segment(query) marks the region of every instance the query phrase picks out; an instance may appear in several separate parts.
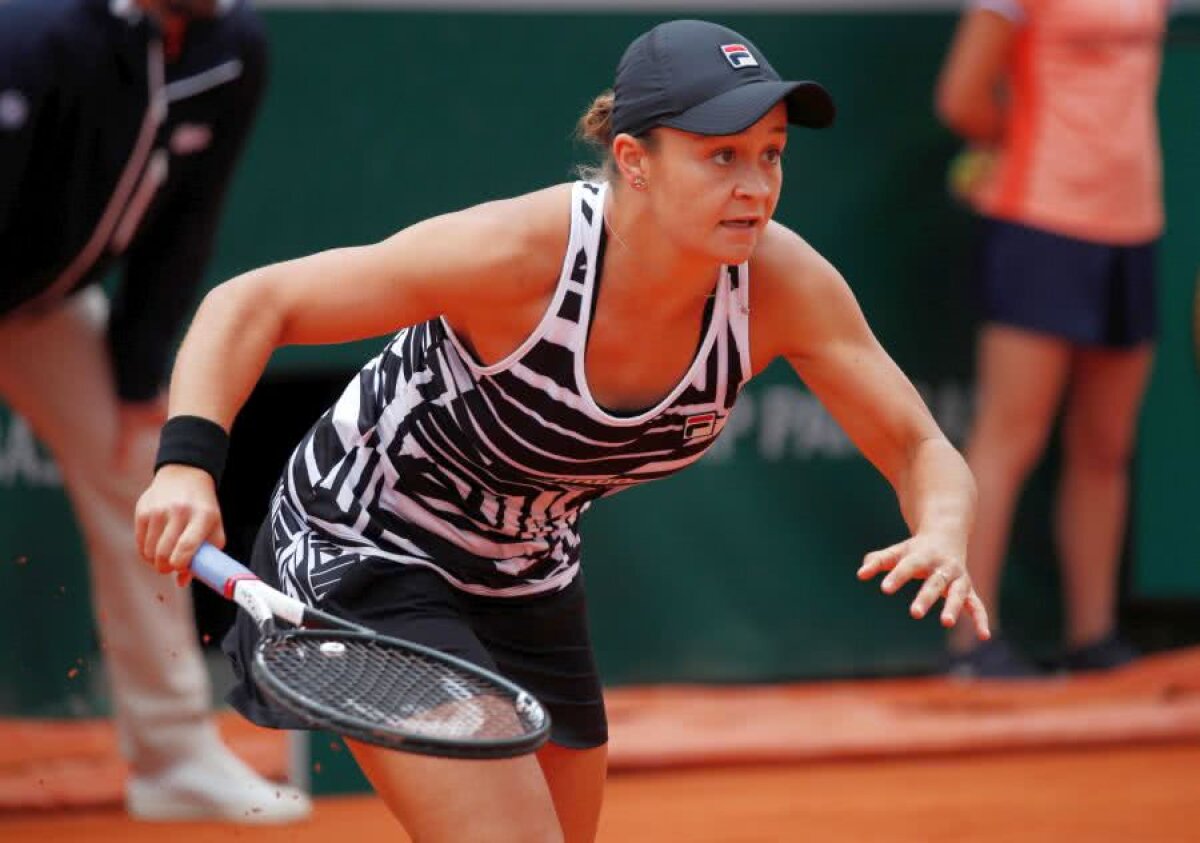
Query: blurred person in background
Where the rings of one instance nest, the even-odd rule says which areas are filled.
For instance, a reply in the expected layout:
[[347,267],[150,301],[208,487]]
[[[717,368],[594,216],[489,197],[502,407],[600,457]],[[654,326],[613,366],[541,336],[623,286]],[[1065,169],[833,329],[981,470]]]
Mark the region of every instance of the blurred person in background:
[[[224,196],[261,99],[266,73],[266,44],[260,21],[245,2],[200,0],[16,0],[0,5],[0,397],[27,420],[53,454],[61,470],[90,557],[93,601],[102,639],[121,747],[131,767],[125,799],[131,815],[146,819],[294,820],[310,813],[308,797],[262,779],[224,746],[209,713],[210,690],[187,591],[169,588],[139,560],[131,524],[137,495],[150,478],[157,435],[166,413],[162,390],[174,340],[191,307],[210,255]],[[98,282],[119,266],[121,280],[110,303]]]
[[[1155,282],[1156,249],[1164,224],[1156,98],[1169,0],[974,0],[962,17],[937,84],[936,110],[943,122],[969,144],[951,170],[952,188],[982,216],[982,239],[978,265],[983,324],[977,346],[978,404],[965,452],[979,488],[979,510],[967,558],[977,587],[994,618],[1015,504],[1023,484],[1042,454],[1061,408],[1063,459],[1057,493],[1055,532],[1065,595],[1065,669],[1110,669],[1136,658],[1136,650],[1119,635],[1115,618],[1119,567],[1127,520],[1129,467],[1139,409],[1152,363],[1156,331]],[[950,640],[949,672],[971,677],[1020,677],[1038,670],[1000,634],[982,645],[955,631]]]

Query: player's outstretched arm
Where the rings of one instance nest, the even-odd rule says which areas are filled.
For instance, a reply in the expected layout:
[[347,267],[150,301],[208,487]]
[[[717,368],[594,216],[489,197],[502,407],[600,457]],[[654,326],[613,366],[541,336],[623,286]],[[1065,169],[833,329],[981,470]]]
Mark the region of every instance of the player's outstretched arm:
[[966,566],[966,547],[974,511],[975,485],[966,463],[941,432],[915,388],[874,337],[846,282],[830,264],[797,235],[773,223],[756,254],[751,274],[751,332],[755,371],[760,371],[775,357],[785,357],[857,445],[894,487],[912,536],[901,544],[866,555],[858,575],[865,580],[887,570],[882,589],[891,594],[914,577],[926,581],[911,605],[912,616],[922,618],[940,597],[946,598],[941,623],[951,627],[965,608],[983,639],[989,635],[986,611],[974,591]]
[[[195,434],[212,441],[228,431],[276,348],[287,345],[340,343],[384,334],[443,314],[453,322],[469,322],[480,310],[493,313],[523,302],[542,280],[543,238],[561,237],[561,189],[553,189],[426,220],[374,245],[336,249],[254,270],[218,286],[205,297],[180,348],[171,379],[169,413],[173,420],[185,417]],[[138,502],[136,518],[137,541],[143,556],[161,571],[183,571],[203,540],[223,547],[224,537],[217,505],[214,472],[171,460],[156,472],[154,481]]]

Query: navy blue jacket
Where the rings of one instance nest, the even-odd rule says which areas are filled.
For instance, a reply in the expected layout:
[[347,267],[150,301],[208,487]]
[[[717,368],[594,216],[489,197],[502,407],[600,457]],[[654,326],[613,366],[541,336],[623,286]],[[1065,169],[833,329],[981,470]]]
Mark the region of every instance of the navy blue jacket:
[[0,318],[19,310],[35,311],[103,278],[120,264],[120,282],[114,294],[109,341],[118,391],[129,402],[153,398],[164,384],[175,339],[190,310],[210,256],[226,189],[258,108],[266,78],[266,42],[260,19],[240,0],[221,17],[189,24],[181,42],[164,58],[163,33],[128,0],[14,0],[0,4]]

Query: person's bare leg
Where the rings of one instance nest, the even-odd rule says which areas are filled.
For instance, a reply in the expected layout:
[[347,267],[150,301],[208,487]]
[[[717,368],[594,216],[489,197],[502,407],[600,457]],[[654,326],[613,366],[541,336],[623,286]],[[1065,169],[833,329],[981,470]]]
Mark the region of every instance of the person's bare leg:
[[549,742],[538,753],[538,759],[548,784],[564,836],[565,843],[591,843],[595,840],[602,805],[607,769],[607,745],[589,749],[572,749]]
[[373,788],[416,843],[565,843],[548,784],[536,759],[530,756],[500,760],[453,760],[402,753],[347,740],[347,744]]
[[1056,530],[1063,579],[1067,646],[1073,649],[1099,641],[1115,630],[1118,571],[1128,514],[1129,465],[1135,437],[1138,414],[1153,360],[1154,347],[1147,345],[1131,351],[1091,349],[1076,352],[1063,432],[1064,456],[1058,495]]
[[[982,329],[977,348],[977,388],[976,411],[966,448],[966,457],[977,483],[978,501],[974,528],[968,547],[968,565],[976,590],[988,609],[994,631],[1000,622],[997,608],[999,585],[1015,504],[1023,484],[1046,445],[1069,373],[1072,347],[1065,340],[999,325],[987,325]],[[966,652],[978,644],[968,624],[960,624],[951,632],[950,645],[953,652]]]

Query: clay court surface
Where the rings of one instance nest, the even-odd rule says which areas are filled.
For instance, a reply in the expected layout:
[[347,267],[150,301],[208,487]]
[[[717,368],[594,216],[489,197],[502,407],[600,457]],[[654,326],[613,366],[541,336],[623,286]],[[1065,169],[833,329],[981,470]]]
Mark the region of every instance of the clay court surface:
[[[676,841],[683,843],[764,843],[768,841],[866,841],[984,843],[1109,843],[1200,843],[1200,649],[1149,658],[1115,674],[1051,681],[962,686],[938,678],[737,688],[650,688],[613,691],[612,773],[600,836],[604,843]],[[256,841],[407,841],[379,801],[369,796],[321,797],[311,821],[278,829],[197,824],[160,826],[130,823],[118,807],[123,771],[109,724],[0,721],[0,841]],[[286,765],[286,747],[277,735],[226,717],[222,725],[235,748],[264,772],[279,775]]]
[[[631,841],[679,841],[689,843],[766,843],[770,841],[892,841],[898,843],[1050,841],[1156,841],[1176,843],[1200,840],[1200,743],[1196,744],[950,757],[910,760],[870,760],[809,762],[802,764],[618,773],[612,777],[600,837],[604,843]],[[379,801],[368,797],[319,799],[314,818],[302,825],[273,829],[191,825],[154,826],[129,823],[117,809],[73,813],[9,815],[0,822],[0,839],[16,841],[170,841],[174,843],[244,839],[264,843],[288,841],[407,841]]]

